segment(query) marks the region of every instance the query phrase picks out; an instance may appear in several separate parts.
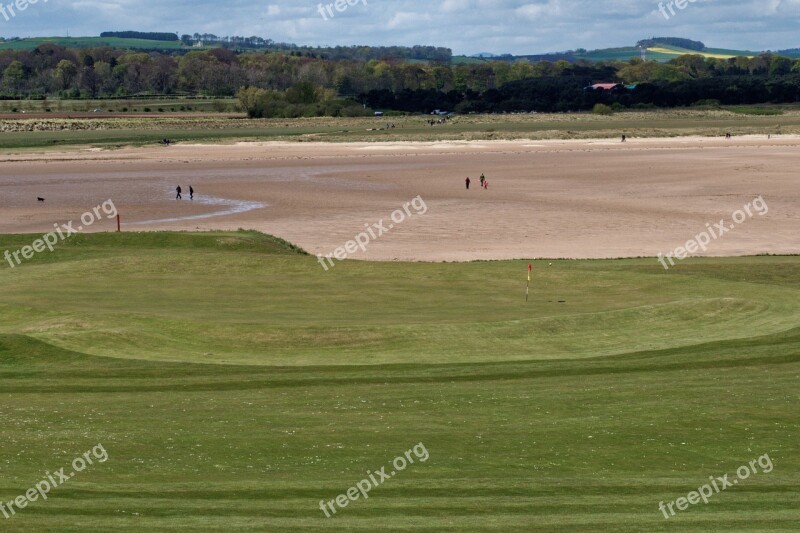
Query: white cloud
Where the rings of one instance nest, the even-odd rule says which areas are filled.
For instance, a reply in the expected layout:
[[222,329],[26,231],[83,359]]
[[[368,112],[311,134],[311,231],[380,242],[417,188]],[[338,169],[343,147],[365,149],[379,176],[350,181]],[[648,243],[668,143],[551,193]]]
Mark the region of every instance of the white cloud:
[[421,23],[426,24],[432,22],[431,14],[425,13],[401,12],[396,12],[386,25],[390,29],[404,28],[405,27],[414,28]]
[[8,23],[0,19],[0,36],[62,35],[68,30],[71,35],[93,35],[112,30],[175,31],[182,33],[209,32],[221,35],[258,35],[276,40],[315,45],[371,44],[376,45],[433,45],[453,48],[456,53],[488,52],[526,54],[572,49],[633,45],[638,40],[653,36],[675,36],[701,40],[712,46],[756,50],[800,47],[800,37],[796,30],[800,21],[800,0],[697,0],[668,21],[657,12],[658,0],[429,0],[369,0],[352,5],[333,19],[324,21],[318,12],[318,5],[332,3],[336,0],[268,0],[267,4],[246,0],[81,0],[60,0],[36,4]]

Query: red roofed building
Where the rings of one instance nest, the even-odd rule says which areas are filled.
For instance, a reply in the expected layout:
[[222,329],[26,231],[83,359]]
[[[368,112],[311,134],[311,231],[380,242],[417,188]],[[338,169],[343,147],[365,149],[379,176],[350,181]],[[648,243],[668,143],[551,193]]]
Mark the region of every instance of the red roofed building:
[[612,90],[621,86],[621,84],[617,83],[599,83],[591,86],[592,89],[599,90],[597,89],[604,90],[608,90],[606,91]]

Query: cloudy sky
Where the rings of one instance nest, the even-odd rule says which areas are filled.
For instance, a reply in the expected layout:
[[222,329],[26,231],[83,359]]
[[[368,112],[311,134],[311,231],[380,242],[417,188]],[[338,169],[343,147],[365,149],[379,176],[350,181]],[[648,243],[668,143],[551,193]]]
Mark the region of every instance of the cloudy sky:
[[[352,0],[356,3],[326,20],[320,12],[320,0],[40,0],[7,20],[0,13],[0,36],[96,35],[107,30],[171,31],[180,33],[213,33],[219,35],[256,35],[279,41],[316,45],[409,45],[420,44],[450,47],[457,55],[483,52],[524,54],[567,50],[581,47],[588,49],[630,45],[641,39],[654,36],[674,36],[703,40],[708,46],[753,50],[782,49],[800,47],[800,0],[692,0],[668,19],[658,11],[659,0]],[[0,0],[0,5],[8,5],[13,0]]]

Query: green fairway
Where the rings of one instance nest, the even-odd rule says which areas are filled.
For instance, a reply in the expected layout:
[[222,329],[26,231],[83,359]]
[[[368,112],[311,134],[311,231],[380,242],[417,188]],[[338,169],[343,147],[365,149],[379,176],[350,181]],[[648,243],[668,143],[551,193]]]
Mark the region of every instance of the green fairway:
[[[800,519],[796,493],[800,490],[800,257],[690,258],[666,272],[654,258],[606,261],[535,261],[530,302],[524,300],[527,260],[455,264],[342,262],[326,273],[314,257],[280,240],[253,232],[241,232],[78,235],[14,268],[0,262],[0,480],[0,502],[9,502],[100,442],[109,456],[7,520],[0,514],[0,529],[12,531],[109,531],[117,529],[160,531],[529,531],[790,531]],[[431,457],[404,470],[328,519],[319,508],[320,500],[331,500],[421,442]],[[657,506],[672,501],[768,453],[775,470],[753,476],[666,521]],[[0,253],[30,245],[36,235],[0,235]]]

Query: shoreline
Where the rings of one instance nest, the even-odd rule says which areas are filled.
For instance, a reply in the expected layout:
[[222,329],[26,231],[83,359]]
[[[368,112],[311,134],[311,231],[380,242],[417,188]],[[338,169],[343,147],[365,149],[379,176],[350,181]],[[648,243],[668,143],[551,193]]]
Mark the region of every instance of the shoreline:
[[436,151],[442,148],[479,150],[486,148],[558,148],[568,150],[574,147],[608,149],[615,147],[631,149],[638,147],[652,149],[663,143],[667,149],[692,143],[707,146],[725,146],[733,148],[740,146],[800,146],[800,134],[773,134],[769,137],[761,134],[747,134],[727,139],[717,136],[688,135],[684,136],[668,136],[628,137],[624,144],[618,137],[606,137],[571,139],[524,139],[452,140],[388,141],[314,141],[300,140],[292,141],[278,140],[262,141],[235,140],[205,143],[191,142],[178,142],[168,147],[148,145],[128,145],[113,147],[104,147],[73,145],[54,147],[48,150],[32,147],[30,151],[4,153],[0,150],[0,162],[97,160],[104,161],[119,159],[127,159],[126,155],[133,152],[137,158],[156,156],[161,159],[180,156],[187,149],[215,150],[222,149],[275,148],[281,150],[296,148],[317,148],[324,152],[353,148],[376,153],[386,149],[389,153],[404,149],[419,151]]

